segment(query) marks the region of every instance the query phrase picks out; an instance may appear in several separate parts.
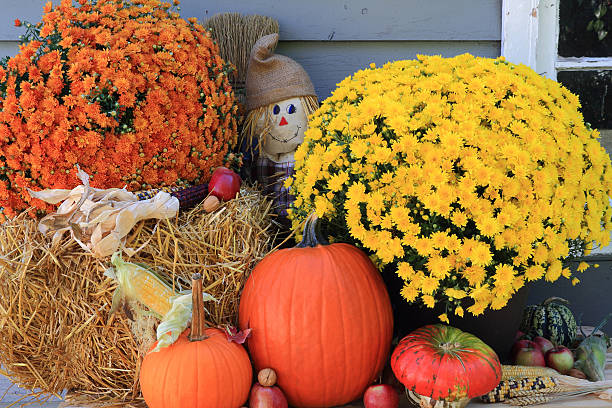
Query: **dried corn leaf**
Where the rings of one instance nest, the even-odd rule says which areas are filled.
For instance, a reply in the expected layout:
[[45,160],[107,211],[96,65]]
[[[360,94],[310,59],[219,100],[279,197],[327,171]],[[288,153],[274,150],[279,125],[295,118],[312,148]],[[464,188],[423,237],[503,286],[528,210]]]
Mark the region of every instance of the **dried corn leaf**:
[[69,232],[72,238],[84,249],[91,252],[98,257],[109,256],[123,246],[124,240],[137,223],[142,220],[172,218],[177,215],[179,207],[178,199],[163,191],[158,192],[153,198],[140,201],[136,195],[124,189],[94,189],[89,186],[89,176],[83,171],[79,169],[77,173],[83,184],[71,190],[55,190],[51,189],[36,192],[29,190],[32,197],[53,204],[61,203],[56,212],[43,217],[39,224],[39,230],[44,234],[53,234],[53,243],[59,242],[65,233]]

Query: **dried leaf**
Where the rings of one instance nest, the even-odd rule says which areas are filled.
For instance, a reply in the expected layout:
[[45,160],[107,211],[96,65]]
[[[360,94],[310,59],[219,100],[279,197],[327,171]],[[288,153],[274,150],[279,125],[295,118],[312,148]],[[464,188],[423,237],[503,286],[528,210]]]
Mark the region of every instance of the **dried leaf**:
[[238,329],[232,326],[228,326],[226,329],[226,334],[228,341],[233,342],[240,344],[244,344],[247,338],[250,336],[252,329],[248,328],[242,331],[238,331]]

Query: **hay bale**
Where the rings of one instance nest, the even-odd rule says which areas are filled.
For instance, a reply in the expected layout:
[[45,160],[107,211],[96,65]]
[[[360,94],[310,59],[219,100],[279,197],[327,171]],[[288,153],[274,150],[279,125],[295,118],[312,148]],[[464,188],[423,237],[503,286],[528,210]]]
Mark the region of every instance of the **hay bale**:
[[[155,321],[145,319],[133,323],[121,313],[108,316],[116,283],[102,275],[109,263],[108,259],[96,259],[68,237],[53,247],[50,240],[37,231],[37,222],[22,215],[4,224],[0,229],[0,361],[14,382],[29,389],[37,388],[46,393],[59,393],[66,389],[76,398],[126,404],[139,401],[138,372],[139,364],[152,338]],[[271,204],[254,189],[243,189],[239,197],[210,215],[198,207],[173,219],[157,222],[149,221],[139,224],[128,240],[128,246],[138,251],[128,260],[148,264],[174,280],[180,277],[188,279],[195,270],[203,274],[206,291],[220,301],[206,305],[210,313],[207,319],[217,324],[235,324],[240,293],[245,280],[256,263],[272,249],[273,235],[269,216]]]

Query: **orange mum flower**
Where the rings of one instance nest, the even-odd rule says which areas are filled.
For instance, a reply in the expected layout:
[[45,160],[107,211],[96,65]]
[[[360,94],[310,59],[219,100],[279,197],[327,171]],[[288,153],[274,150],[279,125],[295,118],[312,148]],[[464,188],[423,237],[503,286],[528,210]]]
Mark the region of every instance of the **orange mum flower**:
[[33,205],[41,212],[51,210],[50,206],[30,198],[25,189],[71,188],[79,184],[73,170],[76,163],[93,176],[92,185],[101,188],[128,186],[133,189],[207,182],[213,168],[222,165],[225,155],[236,139],[236,102],[227,78],[230,67],[220,58],[218,49],[207,32],[194,18],[187,22],[174,13],[171,6],[158,0],[128,0],[121,2],[113,0],[79,0],[76,5],[70,0],[62,0],[59,5],[45,4],[42,24],[34,26],[41,41],[24,42],[19,53],[0,68],[0,202],[6,215],[11,216]]

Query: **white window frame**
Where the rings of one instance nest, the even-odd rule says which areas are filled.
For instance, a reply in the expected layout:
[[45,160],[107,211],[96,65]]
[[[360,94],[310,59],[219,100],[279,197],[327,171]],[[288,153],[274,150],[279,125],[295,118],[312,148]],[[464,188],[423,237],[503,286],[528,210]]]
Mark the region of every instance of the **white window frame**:
[[502,0],[502,22],[501,53],[509,62],[526,64],[539,73],[556,81],[558,72],[563,71],[592,70],[612,70],[612,57],[558,57],[559,13],[559,0]]
[[[526,64],[538,73],[551,79],[557,80],[557,73],[561,71],[604,70],[612,70],[612,57],[559,57],[558,52],[559,20],[559,0],[502,0],[502,18],[501,53],[509,62]],[[590,255],[594,256],[612,257],[612,242],[608,247],[595,249]]]

